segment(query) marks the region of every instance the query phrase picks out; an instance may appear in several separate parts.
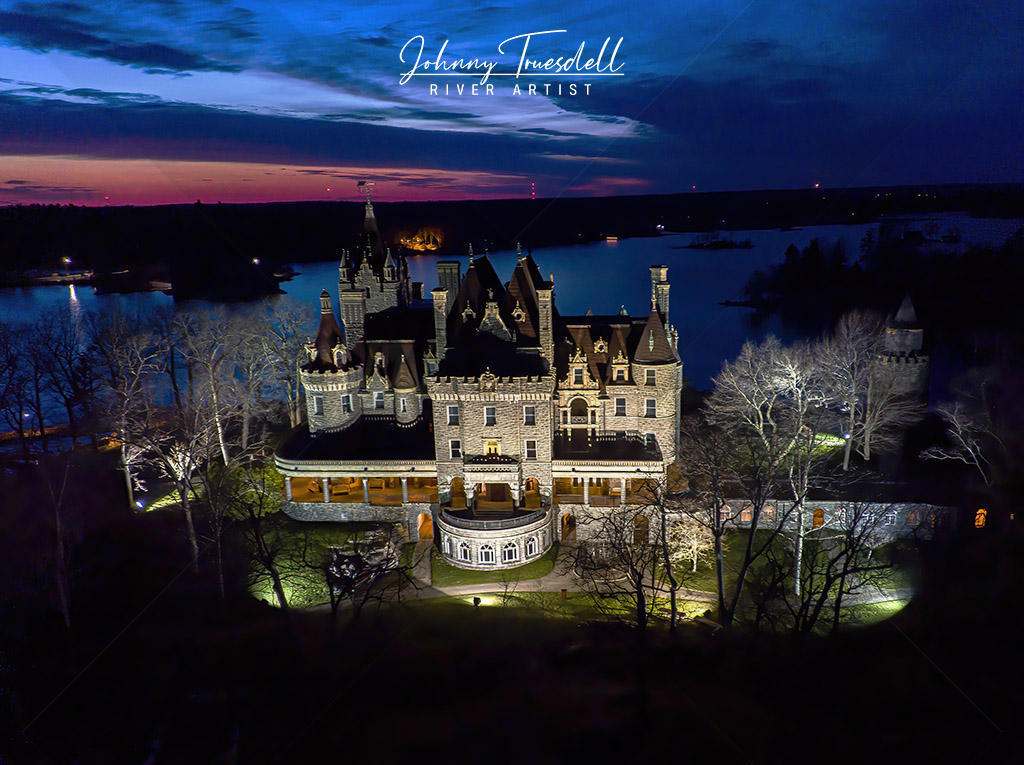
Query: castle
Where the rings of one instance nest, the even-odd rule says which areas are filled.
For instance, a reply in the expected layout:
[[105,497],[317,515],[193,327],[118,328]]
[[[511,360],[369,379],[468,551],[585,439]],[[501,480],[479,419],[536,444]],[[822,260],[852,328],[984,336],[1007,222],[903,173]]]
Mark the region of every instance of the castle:
[[393,257],[381,237],[369,200],[360,243],[354,252],[342,252],[339,276],[340,325],[327,290],[322,293],[320,323],[300,375],[306,396],[307,422],[292,432],[275,457],[285,481],[285,511],[295,519],[317,521],[381,521],[403,524],[411,540],[436,538],[444,559],[461,568],[513,568],[545,555],[555,541],[575,534],[574,506],[609,507],[643,502],[651,482],[663,482],[677,455],[682,368],[675,330],[669,322],[669,285],[666,266],[651,266],[651,309],[646,316],[630,317],[624,309],[609,315],[561,316],[556,309],[554,280],[543,278],[533,258],[520,252],[509,280],[503,283],[486,257],[471,257],[465,275],[459,261],[438,261],[438,287],[424,300],[421,286],[410,282],[404,256]]

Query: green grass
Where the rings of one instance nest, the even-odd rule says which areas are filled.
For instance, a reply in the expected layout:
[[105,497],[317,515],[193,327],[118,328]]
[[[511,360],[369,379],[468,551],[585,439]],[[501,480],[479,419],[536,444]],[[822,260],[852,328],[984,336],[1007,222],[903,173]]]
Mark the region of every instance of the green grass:
[[445,562],[436,548],[431,548],[431,584],[436,587],[446,587],[498,583],[505,581],[523,581],[540,578],[551,573],[558,550],[557,543],[541,558],[519,567],[511,569],[476,571],[460,569]]
[[840,618],[843,623],[856,624],[875,624],[891,617],[905,607],[910,602],[906,600],[895,600],[880,603],[864,604],[841,608]]

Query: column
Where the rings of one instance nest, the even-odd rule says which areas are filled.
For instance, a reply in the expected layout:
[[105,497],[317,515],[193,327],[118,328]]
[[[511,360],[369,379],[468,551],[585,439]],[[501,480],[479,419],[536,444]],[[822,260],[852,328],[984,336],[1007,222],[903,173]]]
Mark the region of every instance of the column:
[[620,477],[620,505],[626,505],[626,493],[627,479],[624,477]]
[[370,504],[369,487],[369,478],[362,478],[363,498],[365,504]]
[[292,480],[290,476],[285,476],[285,494],[288,501],[292,500]]
[[582,478],[583,484],[583,505],[589,505],[589,486],[590,480],[586,477]]
[[330,478],[326,476],[323,480],[323,492],[324,502],[326,503],[330,501]]
[[465,491],[466,507],[472,509],[476,492],[476,484],[467,482],[465,485]]
[[403,504],[407,504],[409,502],[408,489],[408,477],[401,477],[402,496],[402,500]]

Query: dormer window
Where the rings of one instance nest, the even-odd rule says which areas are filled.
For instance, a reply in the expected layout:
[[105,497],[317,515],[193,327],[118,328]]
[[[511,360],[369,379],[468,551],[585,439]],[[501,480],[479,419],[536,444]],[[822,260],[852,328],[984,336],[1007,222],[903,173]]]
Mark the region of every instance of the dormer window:
[[615,382],[626,382],[626,373],[625,369],[620,367],[615,370]]
[[470,306],[467,306],[462,314],[463,321],[468,321],[475,318],[475,313]]
[[384,394],[381,390],[374,393],[374,409],[379,410],[384,410]]
[[573,385],[583,385],[584,381],[583,369],[578,367],[573,370]]
[[517,305],[512,314],[512,318],[517,322],[523,322],[525,319],[525,314],[521,308]]

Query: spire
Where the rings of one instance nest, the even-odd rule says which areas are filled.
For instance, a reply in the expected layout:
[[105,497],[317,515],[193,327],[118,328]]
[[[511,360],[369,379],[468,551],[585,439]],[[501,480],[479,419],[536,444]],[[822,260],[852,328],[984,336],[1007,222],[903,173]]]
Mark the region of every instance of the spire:
[[517,261],[521,261],[523,258],[521,244],[517,242],[516,250],[517,252]]
[[668,339],[664,325],[656,306],[652,309],[636,348],[634,360],[640,363],[655,364],[676,362],[677,358]]
[[390,252],[390,248],[387,248],[386,253],[386,258],[384,264],[385,268],[394,268],[395,264]]
[[470,263],[472,263],[474,255],[473,254],[473,250],[471,242],[468,247],[468,252]]
[[620,306],[620,310],[619,308],[618,314],[621,316],[628,316],[628,312],[625,307],[624,304]]
[[909,293],[907,293],[904,298],[895,316],[893,324],[896,327],[909,328],[919,326],[918,318]]
[[321,307],[321,315],[315,342],[316,358],[314,362],[315,366],[320,369],[335,368],[334,349],[342,340],[342,332],[336,321],[331,304],[331,300],[328,292],[325,288],[320,295]]
[[321,314],[333,314],[330,295],[326,288],[324,288],[320,296],[321,308]]

